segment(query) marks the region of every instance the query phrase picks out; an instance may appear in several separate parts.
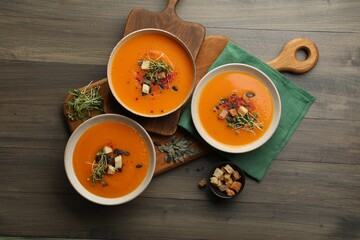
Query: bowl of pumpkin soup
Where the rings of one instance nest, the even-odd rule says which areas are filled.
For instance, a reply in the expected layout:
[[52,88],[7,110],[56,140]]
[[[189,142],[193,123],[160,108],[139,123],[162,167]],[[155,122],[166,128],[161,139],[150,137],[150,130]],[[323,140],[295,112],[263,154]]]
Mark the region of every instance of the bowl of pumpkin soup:
[[270,78],[257,68],[244,64],[233,63],[220,66],[207,73],[200,81],[194,92],[191,104],[191,109],[192,119],[197,130],[202,138],[209,144],[215,148],[222,151],[232,153],[241,153],[251,151],[261,146],[269,140],[277,128],[280,120],[281,112],[281,106],[280,97],[276,88]]
[[114,48],[109,59],[107,69],[107,74],[110,90],[117,101],[127,110],[137,115],[145,117],[159,117],[167,115],[179,109],[189,98],[193,91],[195,84],[195,64],[191,53],[185,44],[176,36],[166,31],[152,28],[138,30],[131,33],[123,38]]
[[64,157],[65,168],[68,179],[77,192],[87,199],[95,203],[105,205],[116,205],[125,203],[135,198],[143,192],[149,184],[153,176],[156,162],[155,151],[151,138],[141,125],[129,118],[121,115],[113,114],[104,114],[89,119],[84,122],[73,132],[68,141],[66,147]]

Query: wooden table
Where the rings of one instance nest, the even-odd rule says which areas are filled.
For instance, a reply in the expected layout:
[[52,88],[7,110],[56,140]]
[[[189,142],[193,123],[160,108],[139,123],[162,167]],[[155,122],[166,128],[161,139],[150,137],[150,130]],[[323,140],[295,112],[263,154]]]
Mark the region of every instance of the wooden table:
[[220,158],[211,154],[155,177],[144,193],[132,202],[120,206],[108,207],[92,204],[77,194],[65,176],[63,154],[69,134],[62,113],[62,103],[66,96],[66,90],[83,86],[106,76],[106,63],[112,48],[122,36],[127,17],[132,8],[140,6],[157,12],[165,7],[167,1],[152,0],[144,1],[118,0],[94,1],[0,1],[0,170],[0,236],[43,238],[186,239],[360,239],[360,233],[360,79],[360,1],[285,0],[263,1],[231,1],[181,0],[177,6],[177,13],[182,19],[202,24],[206,27],[207,35],[224,35],[230,37],[243,48],[266,62],[278,54],[284,43],[296,37],[311,38],[317,45],[320,52],[319,62],[313,70],[303,75],[284,74],[292,81],[318,98],[291,139],[275,160],[261,183],[249,179],[241,196],[233,201],[216,201],[209,196],[206,190],[197,188],[197,183]]

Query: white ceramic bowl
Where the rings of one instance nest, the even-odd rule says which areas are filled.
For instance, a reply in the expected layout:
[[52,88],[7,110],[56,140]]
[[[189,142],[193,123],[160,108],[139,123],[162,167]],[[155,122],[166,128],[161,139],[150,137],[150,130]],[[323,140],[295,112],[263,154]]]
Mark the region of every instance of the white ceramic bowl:
[[[192,119],[196,128],[198,132],[205,141],[213,147],[217,149],[225,152],[234,153],[242,153],[251,151],[261,146],[268,141],[275,131],[279,123],[281,114],[281,104],[280,97],[277,90],[275,86],[268,76],[258,69],[251,66],[244,64],[232,63],[217,67],[209,72],[201,79],[194,92],[191,104],[191,109]],[[245,145],[239,146],[233,146],[222,143],[212,138],[206,131],[203,127],[200,120],[198,110],[198,103],[200,95],[207,83],[211,80],[216,76],[224,72],[228,72],[233,71],[245,72],[249,73],[253,75],[263,82],[268,89],[271,95],[273,101],[274,111],[273,117],[271,125],[264,135],[254,142]]]
[[[179,108],[185,104],[191,95],[195,87],[196,69],[195,62],[193,57],[190,51],[183,41],[173,34],[164,30],[160,29],[152,28],[144,28],[146,29],[141,29],[133,32],[127,35],[119,41],[112,51],[108,61],[107,70],[107,77],[110,89],[112,93],[115,98],[124,108],[133,113],[140,116],[153,118],[156,117],[161,117],[172,113],[179,109]],[[170,111],[160,114],[147,114],[139,112],[135,110],[130,107],[125,103],[121,99],[116,92],[114,88],[114,83],[112,77],[112,65],[116,54],[119,49],[128,41],[133,38],[142,34],[146,34],[147,33],[154,33],[164,35],[171,38],[181,46],[186,52],[188,56],[192,63],[193,73],[193,83],[191,88],[185,99],[175,108]]]
[[[143,192],[149,184],[154,174],[156,159],[155,153],[155,149],[152,141],[150,137],[143,127],[133,120],[127,117],[121,115],[113,114],[103,114],[91,118],[82,123],[72,134],[69,139],[66,146],[64,157],[65,170],[68,178],[70,182],[77,192],[87,199],[95,203],[103,205],[117,205],[125,203],[135,198]],[[150,161],[148,171],[144,179],[140,185],[132,192],[127,195],[121,197],[115,198],[107,198],[98,196],[86,190],[82,185],[76,176],[74,171],[73,162],[73,153],[76,145],[79,139],[84,133],[87,130],[91,127],[99,123],[106,122],[110,122],[118,122],[123,123],[135,129],[142,137],[145,141],[149,151]]]

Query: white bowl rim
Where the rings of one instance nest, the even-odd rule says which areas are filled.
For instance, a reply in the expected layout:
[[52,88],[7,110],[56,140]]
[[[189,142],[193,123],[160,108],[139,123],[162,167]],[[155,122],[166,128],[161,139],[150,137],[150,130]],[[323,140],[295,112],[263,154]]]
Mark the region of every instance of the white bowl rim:
[[[190,50],[184,42],[178,37],[172,33],[162,29],[154,28],[145,28],[134,31],[125,36],[116,44],[111,53],[108,61],[107,68],[107,77],[110,90],[112,94],[119,104],[127,110],[132,113],[139,116],[150,118],[162,117],[170,114],[176,111],[184,105],[189,99],[192,94],[195,87],[196,79],[196,67],[194,58]],[[181,45],[188,55],[192,63],[193,71],[193,81],[192,86],[188,94],[180,105],[172,110],[168,112],[159,114],[146,114],[139,112],[135,111],[126,105],[117,94],[115,90],[113,85],[113,81],[111,75],[111,69],[112,63],[118,50],[122,45],[126,41],[140,34],[146,33],[150,33],[152,32],[162,34],[167,36],[178,42]]]
[[[264,73],[260,70],[254,67],[247,64],[237,63],[229,63],[217,67],[207,73],[199,82],[194,91],[191,103],[191,113],[192,119],[196,129],[200,135],[208,144],[217,149],[224,152],[233,153],[243,153],[248,152],[254,150],[258,148],[264,144],[269,140],[276,130],[279,124],[281,115],[281,99],[276,87],[270,78]],[[268,89],[273,99],[273,103],[274,109],[273,118],[270,126],[263,136],[256,141],[245,145],[239,146],[234,146],[225,144],[215,140],[208,134],[202,126],[200,120],[197,110],[198,101],[202,90],[206,84],[216,76],[221,73],[229,71],[234,71],[245,72],[249,73],[253,75],[263,82]]]
[[[132,200],[142,193],[146,189],[150,182],[154,174],[156,162],[155,148],[149,135],[143,127],[132,119],[122,115],[114,114],[102,114],[91,118],[87,120],[77,127],[68,140],[65,150],[64,157],[64,162],[66,174],[71,184],[80,195],[92,202],[103,205],[117,205],[125,203]],[[144,139],[148,146],[150,159],[150,163],[147,174],[141,184],[132,192],[124,196],[115,198],[107,198],[96,195],[88,191],[80,182],[76,176],[73,166],[73,152],[75,148],[76,144],[85,131],[91,127],[97,124],[104,122],[120,122],[125,124],[135,129]]]

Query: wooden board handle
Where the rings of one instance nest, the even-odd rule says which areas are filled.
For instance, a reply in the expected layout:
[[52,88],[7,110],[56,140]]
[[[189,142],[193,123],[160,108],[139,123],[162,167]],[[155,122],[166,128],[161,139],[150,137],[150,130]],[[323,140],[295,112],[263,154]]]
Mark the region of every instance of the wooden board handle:
[[164,12],[168,12],[175,13],[175,7],[178,2],[178,0],[169,0],[168,3],[168,4],[164,10],[162,11]]
[[[315,43],[308,39],[304,38],[297,38],[292,40],[285,44],[282,50],[278,56],[274,59],[268,62],[270,66],[279,71],[291,72],[294,73],[299,74],[307,72],[313,68],[317,63],[319,56],[319,52],[317,47]],[[304,50],[306,52],[307,56],[304,61],[297,59],[296,52],[300,50]]]

